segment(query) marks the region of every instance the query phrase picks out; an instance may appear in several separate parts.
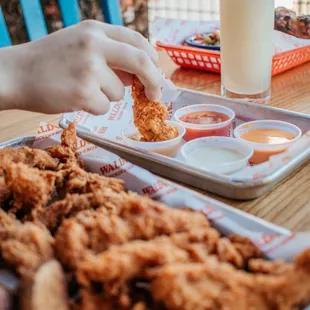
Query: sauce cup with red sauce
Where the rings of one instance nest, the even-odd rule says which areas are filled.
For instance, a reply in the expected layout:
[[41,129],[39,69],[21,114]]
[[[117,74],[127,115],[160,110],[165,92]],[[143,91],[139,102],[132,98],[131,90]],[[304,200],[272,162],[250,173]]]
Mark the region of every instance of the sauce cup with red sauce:
[[174,116],[174,120],[180,123],[186,128],[186,132],[184,136],[184,140],[189,141],[198,138],[212,136],[229,136],[231,124],[235,117],[234,111],[230,109],[219,105],[200,104],[196,105],[193,105],[181,108],[175,112]]

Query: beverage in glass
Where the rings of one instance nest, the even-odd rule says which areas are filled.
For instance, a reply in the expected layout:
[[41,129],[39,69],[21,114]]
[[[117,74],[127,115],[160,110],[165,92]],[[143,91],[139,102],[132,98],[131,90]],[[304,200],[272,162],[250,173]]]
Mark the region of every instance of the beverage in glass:
[[220,23],[221,45],[221,61],[222,95],[231,98],[237,98],[260,103],[267,103],[270,98],[270,91],[272,64],[272,60],[274,49],[272,40],[274,24],[274,0],[220,0]]

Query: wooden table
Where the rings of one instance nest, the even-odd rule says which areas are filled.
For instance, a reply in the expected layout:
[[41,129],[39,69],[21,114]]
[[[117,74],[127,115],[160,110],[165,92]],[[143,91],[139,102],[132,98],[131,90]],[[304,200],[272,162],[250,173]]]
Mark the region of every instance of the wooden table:
[[[290,229],[299,231],[310,230],[310,162],[288,178],[271,192],[262,197],[252,201],[243,202],[224,199],[211,194],[206,194],[261,218]],[[272,79],[272,94],[271,105],[277,107],[310,114],[310,63],[304,65],[275,77]],[[3,141],[24,135],[29,135],[34,134],[40,121],[46,121],[57,124],[59,119],[59,115],[44,115],[35,113],[11,110],[11,111],[0,112],[0,141]],[[220,76],[198,71],[181,69],[174,65],[165,53],[161,53],[161,66],[167,75],[174,81],[177,86],[215,94],[220,94]]]

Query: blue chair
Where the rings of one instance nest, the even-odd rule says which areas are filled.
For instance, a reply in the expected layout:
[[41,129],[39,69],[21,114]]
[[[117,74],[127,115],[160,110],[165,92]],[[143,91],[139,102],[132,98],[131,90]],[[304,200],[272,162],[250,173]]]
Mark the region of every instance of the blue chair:
[[[22,10],[29,39],[30,41],[45,37],[48,33],[41,5],[40,0],[19,0]],[[78,2],[78,0],[58,0],[58,2],[62,16],[63,22],[65,27],[75,24],[81,21],[81,17]],[[100,0],[99,2],[106,22],[112,24],[119,25],[123,25],[119,3],[119,0]],[[12,44],[1,7],[0,8],[0,47],[10,46]]]

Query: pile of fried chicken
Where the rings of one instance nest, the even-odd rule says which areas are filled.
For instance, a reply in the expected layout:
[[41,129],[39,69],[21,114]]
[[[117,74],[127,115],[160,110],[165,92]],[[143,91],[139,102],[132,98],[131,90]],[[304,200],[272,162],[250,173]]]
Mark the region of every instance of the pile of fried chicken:
[[[0,227],[0,309],[47,310],[95,310],[124,309],[140,310],[155,309],[213,310],[277,309],[281,310],[300,309],[310,302],[310,249],[299,255],[293,264],[263,259],[262,254],[248,239],[236,235],[225,237],[212,227],[204,214],[190,209],[174,209],[148,198],[125,190],[123,181],[86,172],[82,163],[76,155],[77,145],[75,128],[72,123],[63,133],[61,144],[41,150],[24,147],[16,149],[8,148],[0,150],[1,192]],[[8,274],[18,280],[15,285],[10,285]]]
[[134,119],[134,123],[142,137],[141,136],[141,141],[148,142],[158,142],[163,141],[170,140],[177,137],[179,133],[176,127],[172,126],[166,122],[166,120],[168,113],[167,107],[163,104],[159,102],[153,102],[148,99],[145,94],[144,87],[136,75],[133,80],[132,91],[132,97],[134,101],[133,110]]

